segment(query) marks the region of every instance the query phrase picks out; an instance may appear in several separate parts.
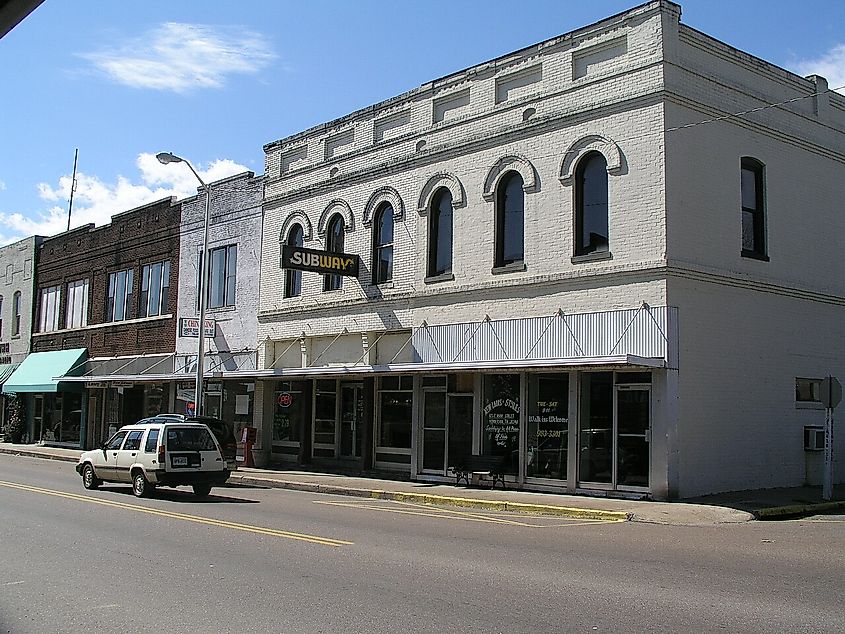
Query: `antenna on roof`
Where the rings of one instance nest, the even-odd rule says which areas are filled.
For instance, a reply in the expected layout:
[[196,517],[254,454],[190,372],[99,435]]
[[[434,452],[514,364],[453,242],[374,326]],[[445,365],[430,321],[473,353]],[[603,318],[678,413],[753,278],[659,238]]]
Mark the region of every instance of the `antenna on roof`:
[[76,148],[74,157],[73,170],[72,180],[70,193],[68,213],[68,219],[67,230],[70,230],[72,208],[73,200],[73,196],[77,185],[76,174],[77,168],[78,148]]

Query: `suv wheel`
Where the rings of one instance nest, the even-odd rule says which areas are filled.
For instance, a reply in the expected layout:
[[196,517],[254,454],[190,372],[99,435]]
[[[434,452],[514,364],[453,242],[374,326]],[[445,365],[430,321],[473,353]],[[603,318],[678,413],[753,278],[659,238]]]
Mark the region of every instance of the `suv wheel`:
[[82,479],[84,488],[90,490],[97,489],[103,481],[96,477],[94,470],[91,464],[86,464],[83,468]]
[[211,485],[205,484],[196,484],[192,486],[195,496],[203,498],[208,496],[211,490]]
[[137,471],[133,477],[133,493],[135,496],[140,498],[148,496],[152,488],[145,477],[142,471]]

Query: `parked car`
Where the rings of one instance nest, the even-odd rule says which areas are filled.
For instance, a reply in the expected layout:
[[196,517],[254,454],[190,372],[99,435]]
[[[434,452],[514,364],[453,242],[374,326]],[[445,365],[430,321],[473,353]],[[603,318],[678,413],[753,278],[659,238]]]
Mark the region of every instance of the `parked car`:
[[217,418],[201,416],[200,417],[169,413],[158,414],[156,418],[163,418],[177,420],[185,422],[195,422],[204,424],[208,426],[217,440],[220,446],[222,455],[226,461],[230,471],[237,471],[237,441],[234,431],[234,427],[232,423]]
[[121,482],[132,483],[133,493],[138,497],[148,496],[158,485],[171,487],[190,485],[197,496],[206,497],[214,486],[223,485],[229,478],[230,472],[220,450],[219,444],[209,427],[203,424],[156,418],[121,428],[98,449],[82,453],[76,467],[86,489],[96,489],[104,482]]

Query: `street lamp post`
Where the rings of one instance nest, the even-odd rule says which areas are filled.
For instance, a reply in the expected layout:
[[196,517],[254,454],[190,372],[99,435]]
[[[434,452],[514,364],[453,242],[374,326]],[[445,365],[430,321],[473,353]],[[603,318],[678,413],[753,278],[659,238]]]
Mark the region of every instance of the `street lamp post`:
[[163,152],[156,155],[157,160],[162,164],[177,163],[185,163],[199,182],[205,191],[205,205],[202,254],[200,260],[200,279],[198,291],[199,295],[199,327],[197,353],[197,363],[195,385],[195,416],[201,416],[203,412],[203,382],[204,360],[204,343],[205,333],[204,329],[207,295],[207,269],[210,214],[210,186],[204,182],[189,161],[168,152]]

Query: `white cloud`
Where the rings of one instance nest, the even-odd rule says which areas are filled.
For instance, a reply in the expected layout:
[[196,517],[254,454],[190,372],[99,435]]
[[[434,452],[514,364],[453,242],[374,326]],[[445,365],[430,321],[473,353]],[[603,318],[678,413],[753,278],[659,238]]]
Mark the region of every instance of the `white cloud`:
[[845,44],[838,44],[816,59],[797,60],[791,65],[795,72],[804,76],[815,74],[823,76],[828,82],[829,87],[845,94],[845,59]]
[[0,191],[6,190],[7,188],[6,184],[4,181],[0,180]]
[[166,23],[116,48],[79,55],[117,82],[134,87],[183,93],[198,88],[222,88],[230,74],[254,74],[277,58],[269,42],[262,34],[238,27],[216,27],[194,24]]
[[[161,165],[153,154],[142,153],[137,157],[136,164],[140,173],[140,183],[135,183],[122,175],[113,183],[105,183],[95,176],[77,172],[77,185],[74,194],[71,228],[93,222],[97,226],[110,223],[111,216],[169,196],[175,196],[179,199],[195,195],[199,183],[185,164]],[[67,215],[71,184],[71,175],[59,177],[57,184],[38,183],[39,197],[47,203],[52,203],[42,211],[31,217],[18,213],[0,213],[0,244],[7,244],[31,235],[51,236],[67,230]],[[245,167],[227,159],[213,161],[206,166],[195,165],[201,178],[207,183],[249,170]]]

